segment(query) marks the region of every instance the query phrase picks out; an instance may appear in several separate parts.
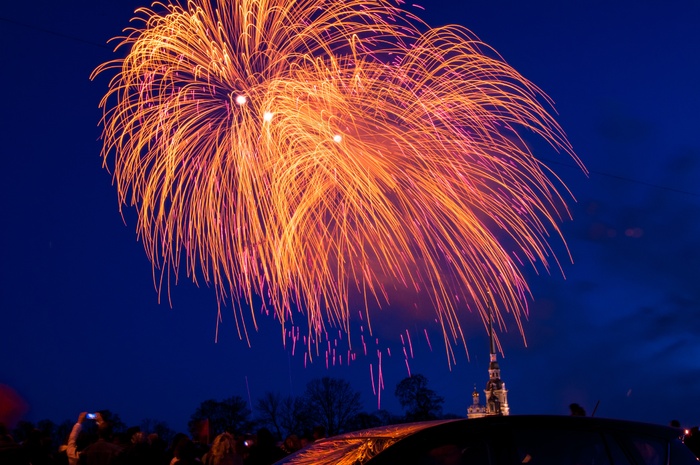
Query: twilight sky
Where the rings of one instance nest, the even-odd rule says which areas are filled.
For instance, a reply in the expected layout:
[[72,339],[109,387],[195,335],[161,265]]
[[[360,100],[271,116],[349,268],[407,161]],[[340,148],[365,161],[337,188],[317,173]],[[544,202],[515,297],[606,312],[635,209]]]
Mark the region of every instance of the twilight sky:
[[[554,99],[559,121],[591,174],[587,178],[569,160],[544,147],[536,152],[567,184],[577,200],[569,202],[573,220],[562,225],[574,263],[568,263],[563,247],[555,242],[566,277],[525,269],[534,295],[525,329],[527,347],[514,326],[501,336],[505,357],[500,361],[512,413],[568,413],[568,403],[580,402],[590,413],[598,401],[597,415],[664,423],[675,417],[687,426],[700,424],[700,305],[700,88],[700,1],[627,0],[582,2],[497,0],[486,2],[425,0],[417,14],[431,25],[457,23],[466,26]],[[304,357],[283,348],[278,323],[264,318],[249,347],[239,340],[227,311],[215,343],[216,302],[213,289],[193,286],[184,275],[172,292],[172,304],[158,303],[150,264],[136,235],[133,209],[121,218],[110,174],[101,167],[98,102],[107,88],[107,78],[87,79],[95,66],[114,57],[106,42],[126,27],[140,1],[74,0],[58,2],[41,1],[6,4],[0,10],[0,88],[5,89],[1,103],[0,236],[0,383],[13,387],[30,406],[24,419],[64,421],[86,410],[111,409],[131,426],[146,418],[164,420],[175,430],[185,430],[188,418],[202,400],[239,395],[254,402],[265,390],[300,395],[309,379],[325,375],[347,378],[361,394],[368,412],[377,408],[367,361],[327,368],[322,360],[304,368]],[[431,347],[416,335],[411,370],[428,376],[430,386],[445,398],[445,412],[464,414],[474,384],[482,390],[487,378],[488,344],[479,320],[466,316],[469,360],[461,353],[451,371],[436,336]],[[384,356],[381,407],[400,414],[392,390],[407,373],[402,355]],[[397,333],[406,328],[420,336],[422,324],[407,317],[399,323],[380,317],[381,332]]]

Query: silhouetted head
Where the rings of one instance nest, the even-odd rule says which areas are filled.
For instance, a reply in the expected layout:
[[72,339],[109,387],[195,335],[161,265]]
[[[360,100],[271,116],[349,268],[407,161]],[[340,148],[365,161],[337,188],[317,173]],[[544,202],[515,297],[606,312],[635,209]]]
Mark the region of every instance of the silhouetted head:
[[257,431],[256,438],[256,444],[261,447],[265,448],[266,447],[270,447],[275,445],[275,439],[271,432],[266,428],[262,428]]
[[180,461],[188,462],[195,460],[197,455],[197,451],[195,445],[187,436],[179,441],[174,451],[174,456]]
[[102,421],[98,426],[97,433],[99,439],[108,440],[112,439],[112,427],[111,423],[106,421]]
[[314,440],[316,440],[321,439],[326,437],[326,431],[325,427],[319,425],[319,426],[314,427],[312,434]]
[[572,416],[586,416],[585,409],[584,411],[583,407],[576,403],[573,403],[569,405],[570,411]]

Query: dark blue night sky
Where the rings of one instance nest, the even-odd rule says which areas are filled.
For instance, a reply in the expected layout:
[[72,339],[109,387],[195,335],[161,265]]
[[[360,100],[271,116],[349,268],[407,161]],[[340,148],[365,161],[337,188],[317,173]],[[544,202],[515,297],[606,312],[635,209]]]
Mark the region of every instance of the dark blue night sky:
[[[534,295],[525,329],[527,346],[514,326],[500,336],[506,356],[500,362],[512,413],[568,413],[568,403],[577,402],[601,416],[665,423],[676,417],[686,426],[700,423],[700,316],[700,34],[700,1],[500,1],[480,2],[436,0],[425,2],[417,13],[431,25],[458,23],[470,29],[554,100],[559,122],[591,174],[587,177],[568,159],[546,148],[537,154],[566,182],[577,202],[569,202],[573,219],[562,225],[574,263],[568,263],[563,247],[555,242],[565,274],[527,271]],[[149,261],[136,237],[134,211],[121,218],[110,174],[102,168],[98,102],[107,88],[107,76],[89,81],[93,68],[114,56],[107,41],[127,26],[138,1],[74,0],[57,2],[41,1],[6,4],[0,10],[1,105],[0,234],[0,383],[11,386],[28,402],[27,421],[75,419],[80,411],[110,409],[131,426],[148,417],[164,421],[180,431],[201,401],[239,395],[254,402],[265,390],[300,395],[309,379],[327,375],[349,379],[362,396],[368,412],[377,408],[367,361],[327,369],[322,360],[305,369],[303,357],[284,349],[278,323],[263,318],[258,332],[251,335],[251,348],[239,339],[227,310],[215,343],[216,301],[213,289],[195,287],[184,275],[172,290],[172,304],[158,302]],[[477,318],[466,330],[471,359],[460,353],[451,372],[437,337],[431,349],[418,337],[411,371],[428,376],[430,386],[445,398],[445,411],[464,415],[474,383],[481,389],[487,380],[488,341]],[[382,408],[401,413],[392,390],[407,373],[402,356],[385,357]]]

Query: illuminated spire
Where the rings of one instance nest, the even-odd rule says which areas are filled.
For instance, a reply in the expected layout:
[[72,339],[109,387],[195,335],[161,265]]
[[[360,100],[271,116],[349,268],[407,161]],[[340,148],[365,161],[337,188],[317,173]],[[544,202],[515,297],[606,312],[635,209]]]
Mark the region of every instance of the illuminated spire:
[[475,383],[474,388],[472,395],[472,403],[467,409],[467,418],[478,418],[486,416],[486,406],[482,405],[479,398],[480,396]]
[[495,364],[495,367],[498,368],[497,357],[496,352],[494,335],[493,328],[493,315],[491,307],[489,305],[489,328],[490,350],[490,364],[491,362],[490,369],[491,369],[493,364]]
[[490,350],[489,377],[485,391],[485,395],[487,415],[509,415],[509,407],[507,399],[507,391],[504,383],[501,378],[500,367],[497,360],[495,337],[493,329],[493,312],[489,305],[489,328]]

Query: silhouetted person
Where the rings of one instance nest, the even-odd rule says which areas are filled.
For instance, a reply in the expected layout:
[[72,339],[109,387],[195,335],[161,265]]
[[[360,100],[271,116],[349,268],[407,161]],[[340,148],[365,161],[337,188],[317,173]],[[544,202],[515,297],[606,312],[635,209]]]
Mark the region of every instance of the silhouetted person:
[[168,465],[174,460],[175,456],[175,450],[178,446],[179,442],[185,439],[189,439],[185,433],[180,432],[175,434],[170,442],[170,444],[164,453],[163,458],[162,465]]
[[215,437],[210,450],[202,457],[202,463],[205,465],[243,465],[244,461],[243,456],[239,453],[236,439],[229,433],[222,433]]
[[314,427],[312,431],[312,440],[315,441],[326,438],[327,436],[326,430],[324,426],[319,425],[315,427]]
[[23,449],[14,440],[7,430],[4,424],[0,423],[0,464],[15,465],[29,465],[30,463]]
[[197,454],[197,446],[186,436],[179,440],[175,447],[173,459],[170,461],[171,465],[195,465],[200,464]]
[[36,428],[29,432],[27,439],[23,442],[22,447],[25,451],[25,453],[32,465],[53,465],[53,456],[51,452],[51,438]]
[[255,443],[250,449],[250,453],[245,461],[245,465],[270,465],[284,457],[286,454],[276,445],[274,437],[270,431],[266,428],[261,428],[257,433]]
[[147,440],[149,445],[150,458],[149,463],[155,465],[161,465],[165,456],[168,445],[166,441],[161,438],[157,433],[151,433],[147,436]]
[[294,453],[302,448],[302,444],[301,440],[298,436],[294,434],[287,435],[287,437],[281,447],[283,452],[288,455]]
[[126,443],[118,457],[118,464],[123,465],[150,465],[154,463],[154,459],[151,452],[151,447],[146,440],[146,437],[139,427],[132,427],[127,430],[125,435]]
[[65,451],[69,465],[77,465],[79,460],[79,455],[92,441],[90,437],[84,429],[83,426],[86,420],[87,412],[81,412],[78,417],[77,421],[73,427],[69,435],[65,450]]
[[98,432],[98,440],[85,448],[79,455],[79,465],[115,465],[117,457],[121,450],[121,448],[112,442],[112,432],[111,425],[102,418],[99,412],[96,417]]
[[571,403],[569,406],[571,416],[586,416],[585,409],[577,403]]

